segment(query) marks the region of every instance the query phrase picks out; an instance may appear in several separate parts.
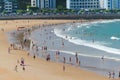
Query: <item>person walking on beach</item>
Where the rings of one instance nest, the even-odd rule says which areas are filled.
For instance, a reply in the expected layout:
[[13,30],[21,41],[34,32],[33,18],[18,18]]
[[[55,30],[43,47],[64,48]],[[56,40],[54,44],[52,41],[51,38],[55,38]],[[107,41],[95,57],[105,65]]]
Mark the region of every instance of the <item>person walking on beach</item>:
[[69,61],[71,65],[71,57],[69,57]]
[[65,65],[63,65],[63,71],[65,71]]
[[119,70],[118,78],[120,79],[120,72]]
[[78,64],[79,63],[78,58],[77,56],[76,58],[76,64]]
[[59,59],[60,51],[58,51],[60,50],[56,51],[55,56],[57,62]]
[[78,53],[76,52],[75,56],[76,60],[76,64],[78,64]]
[[113,71],[112,76],[113,80],[115,76],[115,72]]
[[64,47],[64,43],[63,38],[61,42],[62,42],[62,47]]
[[50,54],[48,54],[46,60],[49,61],[50,61],[51,57],[50,59]]
[[78,53],[76,51],[75,57],[78,57]]
[[15,67],[15,71],[18,72],[17,68],[18,68],[17,64]]
[[30,55],[29,51],[27,55],[29,56]]
[[109,76],[108,76],[110,80],[111,76],[111,72],[108,73]]
[[80,67],[81,62],[79,61],[78,65],[79,64]]
[[25,71],[25,66],[23,66],[22,70]]
[[101,58],[104,62],[104,56],[103,56]]
[[63,62],[65,65],[66,62],[66,58],[64,56],[63,58]]
[[24,66],[24,58],[22,56],[21,60],[21,64],[19,65]]
[[35,53],[33,57],[35,59],[36,58]]
[[62,42],[62,47],[64,47],[64,42]]
[[13,44],[10,44],[11,50],[13,48]]
[[10,53],[10,46],[8,49],[8,53]]
[[19,64],[19,60],[17,60],[17,64]]

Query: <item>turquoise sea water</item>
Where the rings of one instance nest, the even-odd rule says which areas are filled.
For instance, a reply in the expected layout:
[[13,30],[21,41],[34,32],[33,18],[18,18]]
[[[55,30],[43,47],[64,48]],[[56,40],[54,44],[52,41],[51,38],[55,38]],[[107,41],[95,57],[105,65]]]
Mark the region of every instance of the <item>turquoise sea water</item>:
[[84,55],[93,56],[103,56],[103,55],[107,57],[107,58],[114,59],[120,59],[120,20],[102,20],[104,21],[100,20],[102,21],[98,21],[82,23],[67,24],[63,27],[65,28],[55,28],[54,32],[55,32],[56,35],[65,39],[68,40],[68,41],[78,45],[82,45],[93,48],[106,52],[108,53],[103,53],[99,54],[95,53],[91,54],[87,54],[87,53]]

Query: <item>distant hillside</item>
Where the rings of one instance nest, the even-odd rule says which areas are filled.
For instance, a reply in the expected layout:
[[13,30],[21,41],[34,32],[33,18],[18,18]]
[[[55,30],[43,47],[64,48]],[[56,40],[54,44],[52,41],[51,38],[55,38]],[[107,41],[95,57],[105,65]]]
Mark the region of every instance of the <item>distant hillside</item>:
[[62,7],[66,8],[66,0],[56,0],[57,7],[60,6],[64,6]]

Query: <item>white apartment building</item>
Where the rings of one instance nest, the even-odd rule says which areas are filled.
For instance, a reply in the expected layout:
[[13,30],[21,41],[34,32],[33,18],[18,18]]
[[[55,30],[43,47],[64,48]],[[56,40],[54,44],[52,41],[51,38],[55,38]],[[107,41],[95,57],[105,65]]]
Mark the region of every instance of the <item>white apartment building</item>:
[[104,4],[103,4],[105,9],[111,10],[116,9],[120,9],[120,0],[103,0]]
[[67,9],[77,9],[75,10],[84,9],[106,9],[110,10],[115,9],[120,9],[120,0],[66,0],[66,3]]
[[99,0],[67,0],[66,5],[67,3],[67,8],[70,9],[99,9],[100,5]]
[[4,4],[4,8],[5,12],[10,13],[12,12],[12,2],[6,1]]
[[52,9],[56,8],[56,0],[31,0],[31,6],[33,7],[37,7],[41,9],[44,8],[48,8]]

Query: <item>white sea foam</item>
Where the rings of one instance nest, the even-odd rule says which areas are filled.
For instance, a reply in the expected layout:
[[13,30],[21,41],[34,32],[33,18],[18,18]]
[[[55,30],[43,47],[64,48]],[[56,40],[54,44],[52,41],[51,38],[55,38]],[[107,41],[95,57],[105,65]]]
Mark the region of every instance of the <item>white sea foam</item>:
[[94,43],[83,40],[77,39],[73,39],[68,41],[78,45],[82,45],[90,47],[101,50],[107,52],[116,54],[120,54],[120,50],[118,49],[108,47],[104,46],[101,42],[97,42],[96,44],[96,42]]
[[101,23],[108,23],[120,21],[120,19],[115,19],[113,20],[101,20],[90,22],[94,24]]
[[120,40],[120,38],[113,36],[109,39],[116,40]]
[[89,28],[94,25],[97,25],[99,23],[108,23],[120,21],[120,19],[115,19],[113,20],[101,20],[89,22],[86,22],[81,24],[79,23],[78,27],[77,25],[78,28],[83,27],[87,26],[85,27]]
[[73,30],[73,27],[71,26],[66,30],[68,31]]
[[[94,44],[91,40],[91,42],[84,40],[78,39],[80,38],[75,38],[75,37],[71,39],[67,38],[67,39],[65,37],[66,35],[61,33],[63,32],[62,31],[56,28],[57,29],[54,29],[55,34],[59,37],[63,38],[67,40],[70,42],[75,43],[73,44],[81,45],[93,48],[107,52],[111,54],[115,54],[120,55],[120,50],[118,49],[105,46],[104,44],[108,44],[110,43],[98,42],[94,42]],[[106,20],[108,21],[105,20],[101,21],[91,22],[90,24],[88,23],[82,24],[76,27],[78,27],[87,26],[89,29],[90,25],[91,24],[104,23],[109,23],[113,22],[120,21],[120,20]],[[111,39],[115,40],[119,40],[120,38],[118,38],[114,36],[112,36]],[[111,56],[110,59],[115,59],[116,61],[116,58],[112,57]],[[67,35],[68,36],[70,37],[72,36]],[[108,58],[110,57],[108,57],[106,57]],[[118,58],[117,60],[119,60]]]

